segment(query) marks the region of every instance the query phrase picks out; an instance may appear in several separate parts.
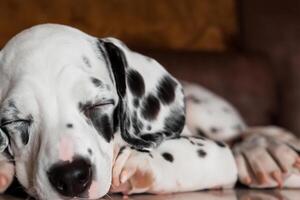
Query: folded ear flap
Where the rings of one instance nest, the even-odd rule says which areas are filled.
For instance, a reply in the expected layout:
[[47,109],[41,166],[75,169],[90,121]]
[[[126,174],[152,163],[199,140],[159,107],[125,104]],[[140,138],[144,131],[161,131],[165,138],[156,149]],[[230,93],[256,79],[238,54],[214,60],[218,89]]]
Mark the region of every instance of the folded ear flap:
[[114,80],[118,93],[120,101],[119,101],[117,117],[119,121],[121,135],[123,139],[137,149],[149,149],[158,146],[164,139],[176,137],[180,135],[185,124],[185,110],[183,90],[181,84],[173,77],[157,62],[153,59],[131,51],[121,42],[113,38],[108,38],[100,40],[100,47],[104,55],[107,59],[107,63],[110,67],[113,74]]
[[7,135],[3,132],[1,128],[0,129],[0,153],[4,152],[4,150],[8,147],[9,141]]

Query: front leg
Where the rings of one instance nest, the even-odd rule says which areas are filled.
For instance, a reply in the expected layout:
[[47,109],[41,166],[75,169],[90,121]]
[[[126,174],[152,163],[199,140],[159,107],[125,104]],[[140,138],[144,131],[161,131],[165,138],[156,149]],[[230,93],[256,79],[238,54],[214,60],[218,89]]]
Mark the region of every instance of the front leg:
[[116,161],[113,172],[113,177],[112,192],[121,192],[126,194],[141,193],[145,192],[157,194],[165,193],[182,192],[213,188],[228,188],[233,187],[237,179],[237,170],[232,152],[225,144],[209,140],[205,138],[187,137],[183,136],[178,138],[165,141],[156,149],[150,152],[141,152],[127,148],[123,149]]

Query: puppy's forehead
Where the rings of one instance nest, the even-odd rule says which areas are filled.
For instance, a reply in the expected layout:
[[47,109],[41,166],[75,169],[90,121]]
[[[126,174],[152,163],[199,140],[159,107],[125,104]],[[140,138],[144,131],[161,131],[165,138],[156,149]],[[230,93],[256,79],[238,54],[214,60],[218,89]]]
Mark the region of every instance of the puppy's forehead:
[[86,71],[96,70],[96,73],[99,72],[103,73],[104,67],[96,69],[95,66],[105,66],[105,60],[98,48],[97,43],[98,39],[88,35],[78,30],[69,27],[58,25],[40,25],[26,30],[22,32],[9,41],[3,50],[3,58],[2,60],[3,70],[13,73],[17,71],[21,71],[20,74],[24,74],[24,72],[37,73],[41,76],[42,74],[53,75],[60,73],[65,66],[82,67],[86,67]]

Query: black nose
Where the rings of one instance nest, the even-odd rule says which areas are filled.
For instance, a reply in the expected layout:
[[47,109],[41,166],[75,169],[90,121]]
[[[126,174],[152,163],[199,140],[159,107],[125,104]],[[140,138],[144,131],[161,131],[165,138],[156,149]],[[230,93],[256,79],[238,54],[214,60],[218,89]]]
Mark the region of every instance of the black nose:
[[53,165],[48,172],[48,178],[53,187],[61,194],[65,196],[71,197],[75,197],[81,194],[86,191],[86,189],[90,186],[92,178],[92,167],[89,161],[83,158],[77,158],[70,162],[61,162]]

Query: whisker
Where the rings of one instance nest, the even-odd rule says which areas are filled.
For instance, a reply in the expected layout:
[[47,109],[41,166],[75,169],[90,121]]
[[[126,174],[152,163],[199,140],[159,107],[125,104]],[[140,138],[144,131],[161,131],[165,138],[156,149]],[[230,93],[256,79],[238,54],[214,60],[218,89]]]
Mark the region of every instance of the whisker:
[[113,199],[110,195],[106,194],[105,197],[106,195],[109,199],[113,200]]

